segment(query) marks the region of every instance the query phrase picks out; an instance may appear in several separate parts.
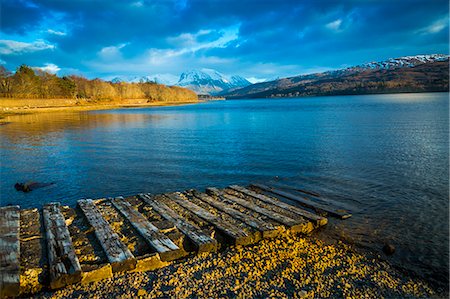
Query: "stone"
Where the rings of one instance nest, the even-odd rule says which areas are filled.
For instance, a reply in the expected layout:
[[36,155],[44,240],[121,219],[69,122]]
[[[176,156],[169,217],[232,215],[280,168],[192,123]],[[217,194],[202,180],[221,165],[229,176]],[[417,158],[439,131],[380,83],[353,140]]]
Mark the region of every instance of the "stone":
[[395,246],[391,245],[393,244],[386,244],[384,245],[382,251],[383,249],[383,252],[387,255],[391,255],[395,253]]

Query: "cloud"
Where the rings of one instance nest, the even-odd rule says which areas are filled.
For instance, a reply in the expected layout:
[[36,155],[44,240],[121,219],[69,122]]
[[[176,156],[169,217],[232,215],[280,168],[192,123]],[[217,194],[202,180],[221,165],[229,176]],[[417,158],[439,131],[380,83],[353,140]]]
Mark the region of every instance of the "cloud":
[[58,31],[50,29],[49,30],[48,28],[47,33],[54,35],[60,36],[64,36],[68,34],[66,32]]
[[143,7],[144,5],[143,1],[137,1],[132,3],[131,2],[131,6],[136,7]]
[[343,65],[351,65],[398,56],[438,52],[448,53],[448,0],[433,0],[362,1],[348,0],[337,1],[265,0],[229,0],[225,2],[197,0],[183,1],[174,0],[154,1],[145,0],[117,1],[100,0],[96,1],[73,0],[69,1],[39,0],[2,0],[2,19],[0,51],[8,69],[14,69],[23,63],[31,65],[44,65],[49,61],[61,68],[60,73],[73,69],[90,77],[105,77],[119,75],[140,76],[169,73],[176,76],[186,69],[214,68],[226,74],[237,74],[250,78],[271,78],[289,76],[316,70],[337,68]]
[[445,29],[446,28],[448,28],[449,21],[449,17],[448,15],[435,21],[431,24],[417,31],[420,34],[433,34],[438,33]]
[[113,46],[104,47],[99,51],[99,55],[101,58],[109,60],[110,59],[116,59],[121,57],[121,49],[128,45],[128,43],[123,43]]
[[23,54],[51,49],[55,49],[55,45],[50,44],[43,40],[37,40],[33,42],[29,43],[11,40],[0,40],[0,54],[5,55],[16,55]]
[[326,25],[327,28],[338,31],[339,30],[342,23],[342,20],[341,19],[337,19],[337,20],[331,22],[327,24]]
[[44,66],[40,67],[31,67],[34,69],[43,71],[48,72],[54,74],[61,70],[58,66],[52,63],[45,63]]

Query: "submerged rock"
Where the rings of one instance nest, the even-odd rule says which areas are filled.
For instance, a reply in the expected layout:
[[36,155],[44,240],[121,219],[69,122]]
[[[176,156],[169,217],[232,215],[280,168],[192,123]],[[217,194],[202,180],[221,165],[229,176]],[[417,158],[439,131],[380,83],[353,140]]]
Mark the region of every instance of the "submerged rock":
[[16,183],[14,186],[17,191],[29,192],[39,188],[41,188],[55,184],[53,183],[47,183],[31,182],[27,182],[25,183]]
[[394,246],[391,244],[385,244],[382,249],[385,254],[387,255],[391,255],[395,253],[395,246]]

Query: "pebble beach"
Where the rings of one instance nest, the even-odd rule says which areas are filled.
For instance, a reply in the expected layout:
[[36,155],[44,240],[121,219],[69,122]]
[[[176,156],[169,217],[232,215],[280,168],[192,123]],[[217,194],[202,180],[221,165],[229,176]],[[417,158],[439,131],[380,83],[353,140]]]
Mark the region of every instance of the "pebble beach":
[[357,252],[344,243],[328,244],[311,236],[304,237],[288,235],[276,240],[265,240],[254,246],[240,247],[232,247],[218,253],[202,255],[177,261],[164,268],[155,271],[117,275],[113,278],[85,285],[75,285],[53,292],[41,293],[32,298],[207,298],[416,298],[442,298],[427,283],[411,277],[380,260]]

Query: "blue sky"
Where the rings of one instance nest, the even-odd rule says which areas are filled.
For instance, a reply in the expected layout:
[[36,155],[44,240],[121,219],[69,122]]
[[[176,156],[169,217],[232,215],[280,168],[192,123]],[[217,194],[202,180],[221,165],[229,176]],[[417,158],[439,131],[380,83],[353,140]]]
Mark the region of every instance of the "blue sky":
[[184,70],[207,68],[215,69],[225,74],[239,74],[254,81],[334,69],[367,62],[408,55],[439,53],[449,54],[449,9],[447,0],[392,0],[388,1],[358,0],[337,1],[227,0],[218,1],[162,0],[103,1],[71,0],[1,0],[1,12],[0,63],[12,70],[22,63],[60,74],[79,74],[87,77],[111,78],[115,76],[136,76],[164,74],[168,77],[178,76]]

